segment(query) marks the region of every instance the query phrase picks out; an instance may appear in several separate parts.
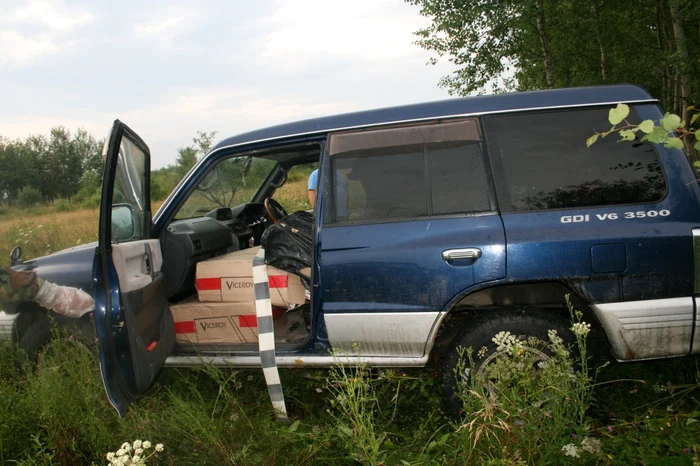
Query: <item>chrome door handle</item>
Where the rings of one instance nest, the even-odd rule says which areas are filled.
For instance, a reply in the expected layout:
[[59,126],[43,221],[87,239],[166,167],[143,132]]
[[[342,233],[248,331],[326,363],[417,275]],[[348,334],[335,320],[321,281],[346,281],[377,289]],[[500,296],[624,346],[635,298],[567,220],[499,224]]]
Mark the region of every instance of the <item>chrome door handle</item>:
[[482,255],[482,251],[477,248],[466,248],[464,249],[455,249],[447,250],[442,252],[442,259],[446,261],[461,259],[479,259]]

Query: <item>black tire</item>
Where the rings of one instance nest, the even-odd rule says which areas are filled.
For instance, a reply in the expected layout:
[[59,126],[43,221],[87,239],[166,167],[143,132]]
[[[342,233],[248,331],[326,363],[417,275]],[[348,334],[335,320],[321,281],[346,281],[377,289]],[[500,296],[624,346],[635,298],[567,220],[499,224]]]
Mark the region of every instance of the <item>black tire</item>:
[[21,336],[18,341],[18,345],[24,352],[30,362],[36,363],[41,353],[55,338],[57,334],[83,342],[90,347],[94,346],[94,328],[91,327],[91,322],[84,318],[74,320],[68,325],[58,325],[56,321],[45,313],[32,323]]
[[484,359],[495,352],[496,346],[491,339],[501,331],[507,331],[524,342],[529,337],[534,337],[547,343],[549,330],[555,330],[567,345],[575,341],[570,331],[568,321],[555,311],[545,311],[529,308],[519,308],[513,307],[486,312],[467,322],[462,332],[458,333],[452,342],[449,350],[442,362],[440,373],[442,378],[443,396],[448,416],[455,420],[460,420],[462,413],[462,401],[460,397],[455,371],[459,362],[459,348],[472,348],[474,355],[474,367],[469,367],[469,361],[465,361],[466,367],[471,369],[462,376],[466,384],[471,383],[470,376],[480,369],[480,359],[475,356],[482,347],[489,349]]

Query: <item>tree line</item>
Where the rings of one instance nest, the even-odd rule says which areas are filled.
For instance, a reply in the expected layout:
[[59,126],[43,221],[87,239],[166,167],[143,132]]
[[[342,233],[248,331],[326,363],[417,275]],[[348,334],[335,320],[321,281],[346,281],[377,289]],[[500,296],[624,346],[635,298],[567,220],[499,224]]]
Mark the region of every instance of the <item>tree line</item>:
[[[56,201],[93,208],[99,205],[104,164],[102,157],[103,140],[97,140],[83,128],[72,134],[67,128],[58,126],[51,129],[49,135],[33,135],[13,140],[0,136],[0,166],[2,170],[0,177],[0,203],[9,206],[31,206],[39,204],[52,204]],[[163,200],[199,158],[210,149],[216,133],[199,131],[193,139],[193,144],[177,149],[177,156],[174,164],[152,171],[151,178],[151,200]]]
[[637,0],[633,3],[616,0],[405,0],[411,4],[419,6],[421,14],[431,19],[432,24],[416,32],[418,45],[435,53],[432,64],[444,56],[456,65],[457,70],[441,79],[440,85],[457,95],[514,90],[527,90],[620,83],[633,83],[643,86],[659,99],[664,110],[678,114],[688,122],[688,109],[693,103],[700,104],[700,2],[696,0]]

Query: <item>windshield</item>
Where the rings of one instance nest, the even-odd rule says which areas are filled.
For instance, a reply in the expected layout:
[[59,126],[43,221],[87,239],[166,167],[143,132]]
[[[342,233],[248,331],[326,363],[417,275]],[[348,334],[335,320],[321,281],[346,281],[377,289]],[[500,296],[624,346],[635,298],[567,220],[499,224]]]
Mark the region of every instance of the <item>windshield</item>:
[[232,207],[249,202],[258,191],[269,174],[278,163],[274,160],[246,156],[229,158],[218,163],[200,183],[180,209],[176,215],[176,219],[200,217],[213,210],[222,207]]

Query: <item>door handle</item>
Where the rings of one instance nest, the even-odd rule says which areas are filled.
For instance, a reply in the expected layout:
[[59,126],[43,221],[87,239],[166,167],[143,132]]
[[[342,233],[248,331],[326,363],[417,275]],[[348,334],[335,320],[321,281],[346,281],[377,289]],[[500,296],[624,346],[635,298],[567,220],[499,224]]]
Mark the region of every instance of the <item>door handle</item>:
[[465,248],[463,249],[455,249],[447,250],[442,252],[442,259],[446,261],[456,260],[461,259],[472,259],[476,260],[482,256],[482,251],[477,248]]

